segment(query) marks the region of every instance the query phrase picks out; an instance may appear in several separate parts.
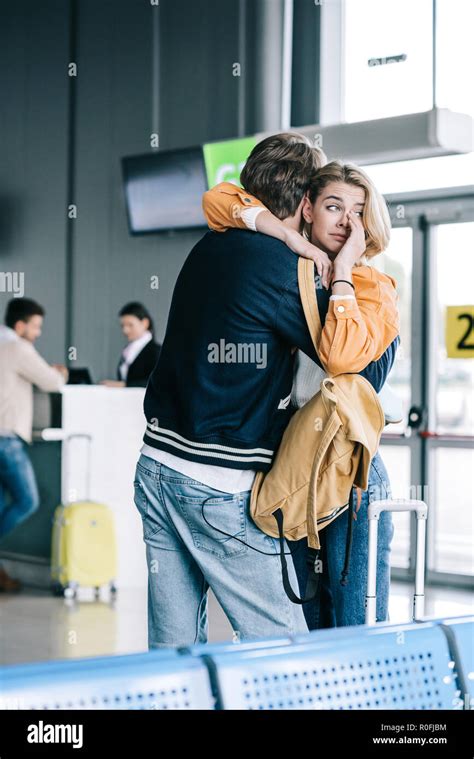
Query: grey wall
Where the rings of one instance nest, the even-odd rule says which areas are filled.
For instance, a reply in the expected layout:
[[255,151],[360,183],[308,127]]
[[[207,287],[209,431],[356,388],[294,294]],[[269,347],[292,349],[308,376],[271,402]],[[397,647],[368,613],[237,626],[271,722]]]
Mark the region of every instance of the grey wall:
[[185,0],[162,0],[160,14],[160,147],[167,148],[194,145],[209,141],[235,137],[238,133],[238,114],[239,90],[243,85],[243,77],[233,76],[233,63],[240,61],[239,50],[239,0],[207,0],[196,2]]
[[[66,74],[68,53],[69,4],[59,0],[46,0],[42,2],[0,3],[0,271],[25,273],[25,295],[40,300],[48,311],[47,334],[40,343],[49,360],[59,361],[64,358],[65,323],[65,268],[68,113],[68,80]],[[0,292],[0,309],[2,316],[11,294]]]
[[[163,338],[174,284],[185,257],[201,235],[201,231],[131,237],[126,224],[119,160],[120,156],[150,152],[150,135],[157,125],[161,149],[199,144],[207,140],[234,137],[237,132],[238,83],[232,75],[232,62],[236,60],[238,32],[238,4],[230,0],[208,0],[206,15],[202,11],[202,4],[181,0],[161,0],[159,8],[129,0],[80,0],[77,29],[79,74],[76,85],[75,198],[78,206],[78,219],[73,224],[73,293],[72,344],[78,348],[78,364],[93,366],[95,376],[104,376],[114,370],[123,341],[115,319],[118,310],[128,300],[140,300],[148,306],[155,319],[159,339]],[[154,71],[153,42],[153,14],[159,14],[158,71]],[[152,86],[158,86],[159,121],[154,125],[152,110]],[[150,278],[158,274],[160,285],[159,291],[150,289]],[[221,20],[218,26],[209,25],[209,12]]]
[[[120,167],[121,156],[149,152],[151,132],[158,130],[161,149],[188,146],[261,130],[263,92],[259,92],[259,51],[257,5],[264,0],[161,0],[157,8],[144,0],[23,0],[20,4],[3,0],[0,6],[0,271],[25,271],[27,295],[46,305],[47,317],[38,348],[49,361],[66,361],[67,346],[77,348],[77,366],[90,366],[95,381],[113,375],[123,342],[116,313],[126,301],[136,299],[146,303],[155,319],[158,339],[163,339],[174,282],[186,256],[202,231],[131,237],[127,228]],[[296,116],[308,111],[308,101],[295,99]],[[73,79],[66,74],[69,61],[78,63],[78,76]],[[77,219],[67,219],[68,204],[77,205]],[[233,63],[242,63],[242,77],[232,76]],[[151,290],[150,277],[159,275],[160,290]],[[2,313],[10,294],[0,293],[0,308]],[[311,43],[311,31],[306,30],[305,51]],[[295,60],[301,58],[300,46],[295,44]]]
[[308,124],[318,124],[320,113],[319,109],[320,91],[320,40],[321,18],[321,5],[315,5],[314,0],[294,0],[294,32],[292,78],[292,104],[291,123],[295,126],[302,126]]

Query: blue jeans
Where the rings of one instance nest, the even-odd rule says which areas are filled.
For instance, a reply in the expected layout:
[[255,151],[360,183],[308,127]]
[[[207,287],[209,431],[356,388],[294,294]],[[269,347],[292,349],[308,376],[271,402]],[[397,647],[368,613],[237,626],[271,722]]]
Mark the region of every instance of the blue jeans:
[[[309,629],[358,625],[365,624],[365,601],[368,567],[368,502],[391,498],[389,477],[379,452],[372,459],[367,491],[363,492],[358,512],[356,492],[353,488],[355,518],[353,529],[353,539],[349,569],[348,583],[345,587],[339,583],[344,564],[349,511],[345,512],[320,533],[322,570],[319,598],[303,605]],[[377,555],[377,622],[388,621],[388,609],[390,578],[390,546],[393,535],[392,514],[384,511],[379,517]],[[291,543],[301,594],[305,591],[307,575],[305,539]]]
[[[211,588],[233,627],[235,640],[283,635],[308,631],[302,607],[294,604],[287,598],[282,582],[278,540],[266,535],[256,527],[249,513],[250,491],[230,494],[211,488],[171,469],[142,454],[137,464],[134,483],[135,493],[134,502],[142,518],[148,570],[148,649],[207,642],[208,625],[207,614],[207,593]],[[297,589],[297,577],[290,554],[287,560],[291,583]]]
[[[39,496],[34,471],[26,449],[26,445],[19,437],[0,437],[0,539],[6,535],[39,508]],[[7,504],[7,493],[11,497]]]

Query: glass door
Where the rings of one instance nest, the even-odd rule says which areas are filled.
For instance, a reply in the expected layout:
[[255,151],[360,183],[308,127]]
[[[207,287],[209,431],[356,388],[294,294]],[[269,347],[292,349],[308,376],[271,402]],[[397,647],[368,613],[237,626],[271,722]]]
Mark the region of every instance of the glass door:
[[428,534],[428,559],[429,577],[435,579],[454,578],[461,581],[474,576],[474,362],[474,221],[437,224],[429,222],[427,232],[429,244],[428,252],[432,286],[430,290],[429,320],[431,349],[428,359],[427,394],[430,399],[427,429],[421,433],[425,442],[426,468],[432,505],[432,514]]
[[[390,476],[393,498],[409,498],[411,477],[412,441],[405,435],[406,425],[412,401],[411,377],[412,373],[412,300],[413,278],[413,248],[414,232],[411,227],[397,227],[392,230],[390,245],[387,251],[374,259],[374,266],[395,279],[399,298],[400,322],[400,344],[395,362],[388,382],[403,402],[404,420],[400,423],[387,426],[383,435],[381,453]],[[393,514],[395,530],[392,546],[392,565],[407,572],[410,564],[410,518],[408,513]]]
[[[397,498],[417,498],[427,501],[429,508],[427,559],[427,582],[465,586],[473,584],[474,506],[474,192],[466,187],[464,195],[462,190],[437,191],[388,197],[393,226],[391,243],[385,254],[376,258],[373,264],[397,280],[401,322],[401,346],[388,382],[403,401],[404,419],[400,425],[387,425],[382,438],[381,453],[390,475],[393,496]],[[413,580],[415,563],[415,519],[407,514],[394,515],[395,533],[392,548],[393,578]]]

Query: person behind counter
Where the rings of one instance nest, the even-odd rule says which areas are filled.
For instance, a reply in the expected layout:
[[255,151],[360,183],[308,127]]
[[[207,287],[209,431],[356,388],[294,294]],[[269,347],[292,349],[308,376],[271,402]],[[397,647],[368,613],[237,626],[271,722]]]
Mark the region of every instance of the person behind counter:
[[144,306],[137,302],[132,302],[125,305],[119,313],[122,331],[129,343],[123,349],[117,371],[117,380],[105,380],[99,383],[111,387],[146,387],[148,379],[158,360],[162,346],[154,340],[154,330],[152,318]]
[[[35,474],[26,448],[32,439],[33,407],[33,385],[46,392],[58,392],[68,379],[68,371],[64,365],[49,365],[32,345],[41,334],[45,311],[37,302],[25,298],[14,298],[8,303],[5,318],[5,326],[0,326],[0,538],[9,533],[34,512],[40,506]],[[0,591],[13,592],[20,590],[21,583],[8,575],[0,564]]]

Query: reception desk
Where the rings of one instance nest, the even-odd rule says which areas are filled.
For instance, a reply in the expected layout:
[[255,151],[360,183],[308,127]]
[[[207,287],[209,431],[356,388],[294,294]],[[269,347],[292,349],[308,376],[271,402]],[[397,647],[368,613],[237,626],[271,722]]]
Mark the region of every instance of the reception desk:
[[[88,499],[109,505],[115,517],[118,557],[117,588],[146,587],[147,573],[141,518],[133,502],[133,478],[145,427],[143,408],[144,388],[109,388],[104,386],[68,385],[62,389],[59,400],[60,409],[55,414],[55,425],[35,430],[31,456],[38,482],[41,502],[39,510],[0,542],[0,558],[10,572],[25,582],[43,586],[49,583],[52,517],[55,507],[61,502]],[[37,402],[45,405],[45,399],[38,397]]]

